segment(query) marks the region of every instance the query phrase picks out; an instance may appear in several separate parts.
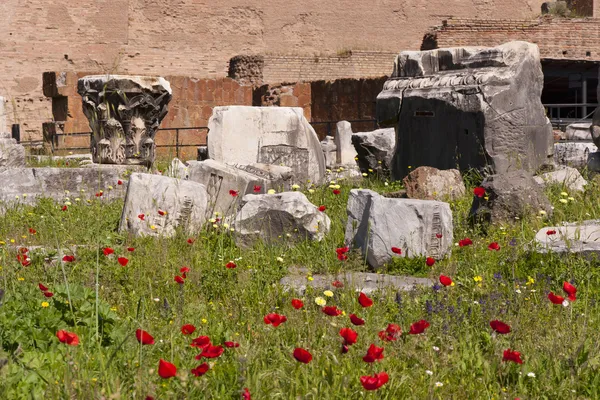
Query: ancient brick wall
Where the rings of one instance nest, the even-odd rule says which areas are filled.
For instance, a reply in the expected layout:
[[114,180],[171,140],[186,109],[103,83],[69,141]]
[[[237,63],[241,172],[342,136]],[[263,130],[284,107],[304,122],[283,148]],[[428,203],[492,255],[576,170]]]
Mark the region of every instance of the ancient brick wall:
[[541,58],[558,59],[600,61],[600,19],[590,18],[573,19],[544,16],[544,17],[532,20],[514,20],[496,19],[490,20],[468,19],[449,19],[442,25],[436,28],[434,34],[438,48],[462,46],[495,46],[513,40],[522,40],[536,43],[540,49]]
[[[42,73],[46,71],[87,71],[91,73],[113,73],[211,78],[227,76],[229,59],[239,54],[287,55],[307,57],[334,56],[357,50],[394,53],[407,49],[418,49],[426,30],[451,14],[458,17],[491,18],[529,18],[539,14],[542,0],[451,0],[372,0],[312,0],[290,1],[238,0],[216,1],[176,0],[1,0],[0,5],[0,96],[6,97],[9,123],[21,122],[24,139],[39,137],[42,123],[52,119],[52,102],[42,94]],[[290,80],[306,80],[299,68],[290,66],[289,71],[295,71]],[[333,75],[321,76],[309,75],[310,79],[333,79]],[[273,67],[272,73],[278,81],[282,73]]]

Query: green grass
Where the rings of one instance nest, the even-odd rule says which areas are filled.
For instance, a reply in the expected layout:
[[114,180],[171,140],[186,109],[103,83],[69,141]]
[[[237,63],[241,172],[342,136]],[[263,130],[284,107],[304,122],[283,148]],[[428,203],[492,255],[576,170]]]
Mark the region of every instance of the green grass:
[[[102,199],[71,206],[65,213],[52,201],[42,201],[38,206],[12,209],[0,221],[0,286],[5,292],[0,309],[0,358],[8,361],[0,371],[0,398],[5,399],[96,399],[105,398],[144,399],[148,394],[157,399],[238,399],[244,387],[250,390],[253,399],[349,399],[372,398],[405,399],[514,399],[567,399],[600,398],[600,329],[598,296],[600,279],[596,261],[575,256],[542,255],[531,251],[533,236],[538,229],[557,222],[598,218],[600,188],[591,182],[588,191],[563,205],[560,186],[547,189],[556,211],[550,221],[537,215],[489,228],[485,235],[465,224],[471,199],[469,195],[451,204],[455,224],[454,241],[470,236],[475,245],[453,249],[452,256],[427,268],[424,258],[412,259],[397,258],[380,272],[438,278],[441,273],[451,276],[457,285],[446,288],[426,288],[397,296],[392,290],[373,295],[374,306],[364,309],[357,303],[357,294],[351,288],[331,288],[335,295],[327,300],[347,313],[334,318],[323,314],[313,300],[324,293],[310,290],[301,297],[305,304],[304,310],[294,310],[289,303],[297,295],[285,291],[278,283],[290,267],[306,267],[311,274],[368,269],[357,252],[350,252],[348,261],[339,261],[334,250],[343,245],[349,184],[343,184],[337,197],[326,186],[306,194],[315,205],[326,205],[333,227],[322,243],[305,242],[292,247],[258,245],[251,250],[236,248],[231,231],[211,228],[195,236],[191,246],[182,232],[172,239],[133,238],[117,232],[122,202],[107,203]],[[220,358],[208,360],[212,368],[201,378],[189,373],[202,362],[193,359],[200,351],[190,346],[192,337],[208,335],[215,344],[236,340],[240,348],[227,348]],[[562,281],[573,281],[578,288],[578,299],[568,307],[552,305],[545,296],[550,290],[562,295]],[[365,392],[359,377],[386,370],[391,380],[376,392]],[[340,354],[342,340],[338,332],[345,326],[358,331],[358,341],[347,354]],[[44,255],[31,251],[31,264],[24,268],[16,259],[18,247],[44,246],[51,251]],[[404,332],[397,342],[382,343],[377,334],[390,323],[400,324]],[[177,364],[177,377],[163,381],[156,372],[160,358]],[[371,365],[361,360],[371,343],[385,347],[384,359]],[[80,345],[67,347],[55,337],[59,328],[78,333]],[[399,186],[368,178],[359,185],[382,192],[398,190]],[[494,335],[488,323],[496,318],[509,323],[513,331],[507,335]],[[522,353],[523,365],[502,362],[502,352],[509,347]],[[423,335],[407,335],[411,322],[426,319],[432,324]],[[310,350],[314,360],[305,366],[291,356],[296,346]],[[263,317],[272,311],[286,316],[288,320],[277,328],[264,324]],[[154,335],[155,345],[140,346],[134,335],[139,327]],[[56,262],[71,245],[79,245],[74,263]],[[183,286],[173,281],[182,265],[191,269]],[[366,320],[365,326],[352,327],[347,316],[353,312]],[[190,323],[198,328],[192,336],[183,336],[180,326]],[[55,296],[46,299],[36,285],[41,281]],[[130,264],[121,268],[115,257],[126,256]],[[107,257],[101,252],[106,245],[115,249],[115,254]],[[502,250],[489,251],[487,245],[497,240]],[[235,260],[237,269],[224,268],[229,260]]]

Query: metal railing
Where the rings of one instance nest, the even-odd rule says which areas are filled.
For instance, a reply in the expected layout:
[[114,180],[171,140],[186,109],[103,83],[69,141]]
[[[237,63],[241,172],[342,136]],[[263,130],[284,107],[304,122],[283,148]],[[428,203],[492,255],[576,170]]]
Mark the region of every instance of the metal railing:
[[[317,130],[317,127],[325,125],[326,129],[326,136],[335,136],[331,133],[335,133],[335,127],[339,121],[318,121],[309,123]],[[362,120],[348,120],[351,124],[360,123],[371,123],[373,126],[373,131],[379,128],[378,124],[376,119],[364,119]]]
[[564,104],[543,104],[547,111],[547,115],[553,126],[559,129],[562,129],[568,125],[573,123],[590,121],[593,114],[598,104],[586,103],[566,103]]

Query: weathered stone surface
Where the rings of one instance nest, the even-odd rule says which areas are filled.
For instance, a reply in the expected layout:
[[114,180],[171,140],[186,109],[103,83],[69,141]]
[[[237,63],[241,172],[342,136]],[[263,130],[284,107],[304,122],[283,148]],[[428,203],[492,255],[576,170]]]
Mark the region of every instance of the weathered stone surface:
[[522,170],[489,176],[481,184],[487,194],[483,197],[474,196],[470,214],[471,219],[484,222],[513,221],[517,218],[522,218],[531,213],[537,214],[541,211],[546,212],[547,216],[552,216],[552,207],[542,188],[530,173]]
[[356,165],[357,152],[352,143],[352,135],[353,135],[351,123],[347,121],[339,121],[336,126],[336,134],[335,138],[336,150],[336,163],[343,165]]
[[[13,204],[35,204],[38,198],[50,198],[63,203],[68,197],[74,203],[76,197],[83,200],[95,198],[97,193],[103,192],[101,199],[108,200],[124,197],[127,178],[123,168],[107,168],[20,168],[0,169],[0,181],[2,185],[0,192],[0,208]],[[123,181],[123,185],[117,185],[119,180]],[[109,186],[113,187],[112,191]]]
[[5,98],[1,96],[0,97],[0,138],[5,138],[10,137],[10,135],[6,136],[8,132],[7,127],[7,117],[5,109]]
[[[157,175],[134,173],[130,178],[119,228],[121,232],[127,232],[135,236],[173,236],[178,228],[190,233],[198,232],[202,229],[207,217],[207,207],[208,197],[205,186],[196,182],[188,181]],[[144,214],[144,219],[140,218],[140,214]]]
[[78,93],[83,97],[83,111],[87,118],[93,133],[91,143],[91,149],[93,157],[95,163],[108,164],[139,164],[151,166],[155,157],[155,146],[154,139],[156,131],[167,113],[172,94],[170,83],[161,77],[110,75],[95,75],[85,77],[78,80]]
[[[450,254],[453,243],[453,228],[452,213],[448,204],[443,202],[409,199],[386,198],[371,190],[361,190],[353,189],[350,193],[347,207],[348,219],[345,236],[346,243],[361,250],[370,265],[375,268],[381,267],[395,256],[410,257],[426,256],[441,259],[446,255]],[[391,251],[391,247],[397,247],[403,250],[401,255],[396,255]]]
[[458,168],[463,171],[472,168],[483,169],[490,165],[496,173],[519,169],[535,171],[552,157],[552,129],[540,100],[543,84],[543,77],[538,46],[525,42],[511,42],[492,48],[463,47],[425,51],[404,51],[398,56],[392,74],[377,99],[377,115],[380,126],[396,126],[397,140],[391,175],[396,179],[401,179],[409,173],[409,167],[426,165],[442,169]]
[[169,167],[166,175],[173,178],[182,179],[187,179],[189,174],[188,166],[182,162],[177,158],[173,158]]
[[215,107],[209,121],[208,152],[211,159],[229,164],[247,165],[257,163],[280,165],[291,167],[295,177],[298,181],[304,183],[308,180],[314,183],[320,182],[325,173],[325,159],[316,133],[304,116],[302,108],[292,107],[264,107],[226,106],[224,107]]
[[435,168],[426,166],[417,168],[404,178],[403,183],[407,191],[408,198],[427,200],[455,200],[465,195],[466,189],[461,175],[459,171],[455,169],[447,170],[439,170]]
[[326,214],[318,210],[317,206],[310,203],[304,194],[299,192],[286,192],[277,194],[270,194],[248,195],[244,196],[242,206],[235,219],[236,243],[242,246],[249,246],[260,240],[267,242],[294,242],[308,239],[320,241],[329,230],[331,222]]
[[351,138],[352,143],[357,153],[359,168],[366,173],[369,169],[381,172],[386,172],[390,170],[395,146],[395,132],[393,128],[380,129],[370,132],[364,132],[354,133]]
[[577,123],[571,124],[567,126],[564,135],[566,140],[581,140],[592,141],[591,128],[591,123],[590,122],[586,123]]
[[292,168],[285,166],[260,163],[255,163],[248,165],[233,165],[237,168],[257,176],[263,180],[263,185],[261,193],[265,192],[269,189],[274,189],[278,191],[284,191],[290,189],[294,180],[294,176]]
[[26,166],[25,157],[25,150],[23,146],[17,143],[15,139],[7,138],[0,138],[0,168],[18,168]]
[[581,175],[577,169],[570,167],[563,167],[551,172],[545,173],[534,178],[537,183],[543,186],[550,184],[561,184],[567,189],[573,191],[584,192],[587,182]]
[[325,159],[325,163],[327,168],[331,168],[335,166],[337,157],[336,146],[334,137],[330,136],[326,136],[324,140],[320,142],[321,146]]
[[313,281],[307,281],[306,277],[309,270],[302,274],[298,273],[289,275],[280,280],[280,284],[285,288],[296,292],[302,296],[305,292],[307,287],[319,290],[328,290],[335,289],[331,282],[338,281],[344,284],[344,287],[348,287],[367,294],[388,289],[395,290],[399,292],[406,292],[414,290],[421,287],[430,287],[435,284],[431,279],[406,276],[398,276],[374,273],[354,272],[347,272],[334,275],[311,274]]
[[600,220],[590,220],[577,223],[565,223],[564,225],[553,227],[546,227],[537,232],[535,237],[535,241],[538,246],[537,251],[544,253],[548,252],[563,253],[577,253],[586,256],[595,255],[600,257]]
[[596,145],[590,142],[560,142],[554,144],[554,162],[559,165],[563,165],[578,168],[583,168],[587,166],[590,154],[598,152]]

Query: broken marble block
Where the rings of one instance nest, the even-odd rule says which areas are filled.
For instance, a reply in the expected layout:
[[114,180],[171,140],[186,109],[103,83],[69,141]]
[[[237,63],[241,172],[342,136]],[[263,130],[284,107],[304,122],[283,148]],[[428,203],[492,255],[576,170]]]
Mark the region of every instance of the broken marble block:
[[190,160],[188,169],[190,181],[201,183],[206,186],[208,195],[208,209],[210,214],[217,212],[227,216],[235,215],[239,206],[240,200],[244,195],[252,193],[265,193],[270,189],[280,190],[290,186],[292,175],[291,168],[261,164],[232,166],[211,159],[200,162]]
[[336,134],[335,138],[336,150],[336,163],[343,165],[356,165],[357,152],[352,143],[352,135],[353,135],[351,123],[347,121],[339,121],[336,126]]
[[292,107],[261,107],[239,106],[222,106],[215,107],[208,123],[209,132],[208,139],[208,154],[211,159],[228,164],[245,165],[260,163],[286,166],[291,168],[296,179],[301,183],[305,183],[309,180],[313,183],[320,183],[326,171],[325,160],[317,134],[304,116],[302,108]]
[[18,144],[16,140],[11,138],[9,134],[0,133],[0,168],[21,168],[26,166],[25,157],[25,150],[22,145]]
[[587,166],[591,154],[598,152],[598,149],[596,145],[590,142],[559,142],[554,144],[554,162],[559,165],[563,165],[578,168],[583,168]]
[[584,192],[587,181],[582,176],[577,169],[570,167],[563,166],[554,171],[542,174],[534,178],[537,183],[543,186],[550,184],[557,184],[561,185],[567,190],[571,191]]
[[431,167],[422,166],[415,169],[404,178],[403,183],[407,191],[408,198],[427,200],[455,200],[465,195],[466,189],[461,174],[457,169],[441,170]]
[[565,132],[564,136],[566,140],[570,140],[579,141],[583,140],[592,142],[591,127],[591,122],[586,123],[574,123],[567,126]]
[[200,183],[172,178],[164,176],[138,173],[133,173],[130,178],[119,228],[121,232],[127,232],[135,236],[173,236],[178,228],[189,233],[200,232],[206,220],[208,197],[205,186]]
[[364,172],[369,172],[373,171],[386,172],[390,171],[392,160],[394,153],[396,138],[394,128],[388,128],[386,129],[380,129],[369,132],[359,132],[352,135],[351,140],[357,154],[359,168]]
[[[409,199],[387,198],[371,190],[353,189],[350,194],[347,206],[348,218],[345,235],[345,242],[351,246],[361,250],[369,265],[374,268],[378,268],[391,261],[393,257],[431,257],[438,260],[451,253],[453,242],[453,226],[452,213],[448,203],[436,201]],[[401,254],[397,254],[392,251],[392,246],[401,249]]]
[[166,176],[179,179],[188,179],[189,172],[187,165],[182,162],[177,158],[173,158],[169,167],[167,170]]
[[335,167],[337,155],[336,150],[337,149],[334,138],[331,136],[326,136],[324,140],[320,142],[321,146],[325,159],[325,163],[327,168],[331,168]]
[[304,194],[299,192],[285,192],[277,194],[246,195],[243,199],[242,206],[235,219],[236,243],[241,246],[250,246],[261,240],[268,243],[277,242],[295,242],[305,240],[315,240],[320,241],[329,231],[331,222],[329,217],[308,200]]
[[600,220],[589,220],[576,223],[566,223],[563,225],[552,227],[546,227],[538,231],[535,237],[535,241],[537,245],[537,251],[543,253],[551,252],[558,253],[577,253],[586,256],[593,255],[600,256]]

